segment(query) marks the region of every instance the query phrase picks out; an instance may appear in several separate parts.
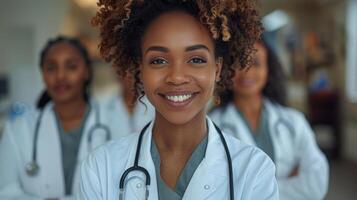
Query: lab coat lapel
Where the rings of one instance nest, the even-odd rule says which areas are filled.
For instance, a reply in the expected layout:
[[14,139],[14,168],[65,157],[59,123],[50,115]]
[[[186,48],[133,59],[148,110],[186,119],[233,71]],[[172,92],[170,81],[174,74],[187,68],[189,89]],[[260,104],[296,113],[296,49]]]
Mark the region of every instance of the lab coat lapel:
[[55,197],[64,195],[65,191],[64,186],[64,181],[61,148],[60,140],[59,136],[58,127],[53,109],[53,104],[49,103],[44,109],[41,123],[39,129],[38,138],[37,153],[37,157],[38,163],[40,167],[39,176],[43,177],[44,189],[46,192],[46,196],[51,196]]
[[[274,153],[275,157],[274,162],[276,166],[277,172],[283,171],[281,170],[282,166],[286,166],[286,163],[293,163],[293,161],[298,159],[294,157],[294,153],[293,147],[294,149],[294,144],[291,139],[289,130],[286,129],[282,123],[279,123],[280,118],[284,116],[280,116],[279,111],[279,105],[275,105],[271,102],[269,100],[265,99],[264,104],[266,108],[268,114],[269,120],[269,129],[271,136],[274,149]],[[279,129],[277,126],[279,124]]]
[[[85,122],[83,132],[81,139],[80,145],[77,157],[77,161],[74,174],[72,188],[73,194],[77,193],[78,189],[78,185],[80,177],[79,178],[79,173],[81,164],[86,158],[91,151],[96,147],[106,142],[104,137],[101,141],[103,142],[101,144],[97,143],[93,144],[88,142],[89,134],[90,130],[92,129],[95,124],[95,109],[92,103],[88,104],[88,106],[91,106],[90,112]],[[93,131],[92,140],[93,142],[98,141],[95,137],[96,137],[96,133],[94,132]]]
[[[213,124],[209,118],[208,120],[209,126],[208,141],[207,148],[204,159],[196,170],[187,188],[183,198],[188,200],[193,199],[218,199],[213,195],[217,189],[225,191],[223,194],[220,190],[219,195],[220,197],[225,196],[225,192],[228,195],[229,188],[227,182],[228,184],[228,168],[226,154],[223,145],[215,128]],[[221,189],[225,187],[228,189]]]
[[[153,121],[146,130],[143,137],[139,160],[139,165],[147,170],[150,176],[150,180],[151,180],[149,188],[149,200],[157,200],[158,198],[157,183],[156,178],[155,167],[152,159],[150,150],[151,146],[152,135]],[[137,200],[145,199],[145,176],[143,173],[136,171],[128,174],[125,185],[126,190],[125,191],[125,199],[139,199]],[[136,148],[133,148],[130,154],[130,162],[127,163],[126,170],[133,166],[135,158]]]
[[255,142],[249,130],[247,125],[241,117],[238,112],[233,103],[230,103],[225,110],[222,115],[222,123],[221,127],[224,132],[230,134],[235,137],[243,141],[248,144],[253,145],[255,145]]

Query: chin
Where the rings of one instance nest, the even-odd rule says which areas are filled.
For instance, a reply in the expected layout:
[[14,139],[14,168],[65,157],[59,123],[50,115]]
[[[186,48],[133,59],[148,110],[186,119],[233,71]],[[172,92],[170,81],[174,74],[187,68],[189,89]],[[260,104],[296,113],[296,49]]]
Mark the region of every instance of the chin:
[[[192,112],[165,112],[165,114],[162,114],[158,111],[157,110],[158,114],[157,117],[163,118],[166,121],[171,124],[179,126],[181,125],[185,125],[191,122],[192,122],[196,123],[198,118],[202,117],[205,118],[205,114],[206,113],[201,111],[196,113]],[[204,116],[202,116],[203,114]]]

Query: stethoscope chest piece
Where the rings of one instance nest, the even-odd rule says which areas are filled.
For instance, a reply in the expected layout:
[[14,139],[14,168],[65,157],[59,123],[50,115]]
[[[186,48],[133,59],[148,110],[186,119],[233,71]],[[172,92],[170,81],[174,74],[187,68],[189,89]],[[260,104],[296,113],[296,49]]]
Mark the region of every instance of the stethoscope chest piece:
[[30,163],[26,164],[26,165],[25,169],[28,176],[34,176],[38,174],[39,170],[39,166],[36,162],[32,161]]

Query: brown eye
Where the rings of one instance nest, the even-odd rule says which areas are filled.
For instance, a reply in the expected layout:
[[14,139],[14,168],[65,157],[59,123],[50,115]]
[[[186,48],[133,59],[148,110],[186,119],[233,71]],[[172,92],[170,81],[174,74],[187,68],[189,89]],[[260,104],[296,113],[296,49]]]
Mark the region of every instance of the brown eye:
[[151,66],[152,65],[161,65],[169,63],[165,60],[166,59],[159,58],[157,58],[150,61]]
[[43,68],[45,71],[51,72],[55,70],[56,69],[56,65],[53,63],[46,63]]
[[74,63],[69,63],[67,66],[68,69],[73,71],[77,69],[78,67],[78,65]]
[[205,59],[197,57],[194,57],[196,58],[192,58],[191,61],[190,59],[188,63],[197,64],[203,64],[208,62],[205,60]]

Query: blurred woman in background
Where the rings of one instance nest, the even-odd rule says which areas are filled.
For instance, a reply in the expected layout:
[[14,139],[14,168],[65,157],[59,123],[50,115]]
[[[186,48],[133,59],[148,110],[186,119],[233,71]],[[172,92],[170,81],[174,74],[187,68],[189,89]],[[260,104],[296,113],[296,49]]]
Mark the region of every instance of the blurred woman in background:
[[285,200],[312,200],[323,199],[327,192],[328,184],[328,164],[325,157],[319,149],[314,138],[314,134],[305,118],[303,114],[291,108],[285,107],[285,88],[283,71],[279,62],[270,46],[263,40],[254,44],[256,51],[252,66],[247,70],[236,70],[233,80],[233,88],[221,96],[221,105],[213,110],[210,114],[211,118],[226,132],[249,144],[255,145],[262,149],[275,162],[277,170],[277,178],[279,187],[280,199]]
[[[95,146],[93,142],[94,138],[101,136],[102,140],[107,140],[110,136],[106,128],[99,128],[96,109],[90,100],[89,89],[92,78],[91,62],[86,50],[77,39],[65,37],[58,37],[49,41],[41,52],[40,65],[42,75],[46,88],[38,102],[36,110],[27,110],[20,116],[12,120],[7,121],[3,137],[0,144],[0,199],[44,199],[71,198],[77,190],[78,174],[78,167],[82,161]],[[31,79],[25,82],[31,83]]]

